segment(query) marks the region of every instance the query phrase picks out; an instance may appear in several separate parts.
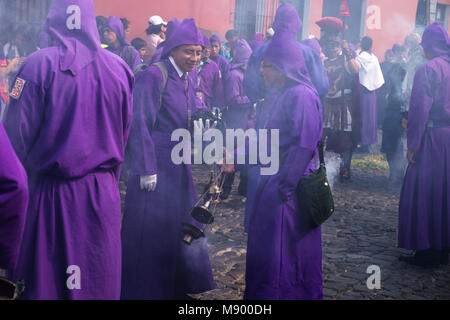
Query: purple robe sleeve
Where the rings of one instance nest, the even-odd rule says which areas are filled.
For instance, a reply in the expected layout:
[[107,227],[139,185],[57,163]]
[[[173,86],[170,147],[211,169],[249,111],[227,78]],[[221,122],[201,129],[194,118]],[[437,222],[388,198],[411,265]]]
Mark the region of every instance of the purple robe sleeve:
[[45,89],[29,80],[23,80],[20,72],[16,78],[25,81],[21,94],[16,98],[11,97],[10,103],[5,120],[5,128],[8,135],[17,155],[22,163],[26,166],[27,157],[31,149],[33,148],[39,132],[44,120],[45,110],[44,105]]
[[14,151],[8,139],[1,123],[0,124],[0,148],[1,152],[0,159],[0,268],[10,270],[15,268],[17,262],[21,240],[24,228],[28,198],[27,176]]
[[213,92],[214,97],[213,102],[213,106],[215,107],[219,107],[223,106],[223,99],[224,101],[223,94],[223,86],[222,75],[219,69],[218,72],[216,72],[214,77]]
[[235,106],[252,103],[251,102],[248,97],[243,93],[242,80],[236,72],[230,71],[226,80],[225,86],[225,90],[226,100],[229,106]]
[[329,92],[330,88],[328,77],[325,69],[322,62],[320,55],[312,49],[306,45],[300,44],[305,60],[306,66],[307,66],[311,81],[317,90],[320,97],[324,97]]
[[430,110],[433,104],[432,88],[437,84],[433,81],[434,77],[433,70],[425,65],[416,72],[411,96],[410,109],[408,114],[407,137],[407,141],[408,149],[416,151],[420,148],[424,132],[427,125]]
[[321,114],[318,108],[318,97],[314,98],[311,94],[309,95],[304,93],[307,89],[301,87],[300,91],[296,90],[296,94],[286,99],[283,103],[283,109],[285,113],[286,125],[289,129],[291,141],[284,163],[280,168],[280,180],[279,191],[283,201],[287,201],[293,198],[295,195],[296,188],[299,182],[304,175],[309,165],[312,160],[318,143],[321,138],[321,133],[322,129],[321,124]]
[[133,99],[133,119],[130,132],[129,141],[129,145],[132,164],[132,172],[136,175],[152,175],[157,174],[157,165],[154,144],[151,134],[155,124],[157,115],[160,109],[160,93],[163,80],[161,72],[157,67],[153,66],[138,74],[136,78],[135,89]]

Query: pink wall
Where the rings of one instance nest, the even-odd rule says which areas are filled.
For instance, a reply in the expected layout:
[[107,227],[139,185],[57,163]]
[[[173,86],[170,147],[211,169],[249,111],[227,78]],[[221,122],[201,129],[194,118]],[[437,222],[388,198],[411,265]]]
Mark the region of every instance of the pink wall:
[[[414,30],[416,13],[418,0],[368,0],[368,10],[366,18],[366,27],[365,34],[373,38],[374,42],[374,51],[380,61],[384,60],[384,54],[386,50],[391,48],[396,43],[403,44],[405,37]],[[320,38],[320,28],[314,23],[322,17],[323,0],[313,0],[311,3],[311,8],[309,30],[309,34]],[[450,0],[439,0],[440,3],[450,2]]]
[[418,0],[368,0],[368,9],[366,25],[366,35],[372,37],[374,42],[374,51],[380,61],[384,60],[384,55],[386,50],[391,48],[396,43],[403,44],[406,36],[414,31]]
[[320,29],[318,25],[315,22],[319,20],[322,16],[323,0],[312,0],[310,6],[310,16],[309,31],[309,35],[313,35],[317,38],[320,38]]
[[107,17],[111,15],[115,15],[119,17],[124,17],[131,21],[131,38],[145,36],[145,30],[148,26],[148,20],[151,15],[160,15],[165,21],[169,21],[175,17],[181,20],[185,18],[194,18],[198,27],[211,30],[217,31],[224,35],[227,30],[233,28],[234,20],[234,16],[235,0],[125,0],[94,0],[96,12],[96,15],[103,15]]

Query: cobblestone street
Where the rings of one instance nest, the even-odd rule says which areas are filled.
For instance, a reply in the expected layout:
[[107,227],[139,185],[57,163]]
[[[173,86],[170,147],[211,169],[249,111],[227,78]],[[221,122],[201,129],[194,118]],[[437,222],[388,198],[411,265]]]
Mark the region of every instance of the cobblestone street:
[[[408,265],[398,260],[398,256],[411,253],[397,247],[397,210],[400,188],[387,187],[387,173],[377,170],[354,167],[352,173],[352,181],[334,184],[335,214],[322,227],[323,251],[323,269],[324,299],[450,299],[450,266],[441,266],[435,269],[426,269]],[[237,194],[238,179],[236,177],[232,193],[227,201],[220,204],[213,224],[206,229],[212,266],[218,289],[194,297],[198,299],[217,299],[230,300],[242,299],[244,288],[246,246],[247,236],[243,229],[244,213],[243,198]],[[381,289],[368,290],[366,283],[368,277],[367,268],[372,265],[378,265],[381,270]],[[193,166],[193,173],[199,193],[208,181],[208,168],[200,166]]]

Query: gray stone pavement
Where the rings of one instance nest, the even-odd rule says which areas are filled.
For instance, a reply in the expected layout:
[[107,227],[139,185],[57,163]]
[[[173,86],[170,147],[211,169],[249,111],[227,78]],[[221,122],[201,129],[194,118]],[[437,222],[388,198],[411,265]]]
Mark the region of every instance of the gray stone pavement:
[[[336,300],[361,299],[365,300],[394,299],[422,300],[427,299],[450,299],[450,266],[444,266],[434,269],[426,269],[408,265],[398,260],[398,256],[411,253],[397,247],[397,212],[400,187],[387,187],[387,173],[369,169],[364,170],[354,166],[352,180],[347,182],[334,184],[335,214],[322,226],[324,299]],[[226,300],[242,300],[245,282],[245,264],[247,236],[243,228],[245,204],[242,197],[237,194],[237,187],[239,180],[237,175],[232,193],[229,199],[218,206],[215,222],[206,229],[210,255],[217,289],[193,297],[203,300],[221,299]],[[370,275],[366,271],[370,265],[379,266],[381,271],[381,289],[368,290],[366,282]],[[193,166],[193,174],[199,193],[208,181],[210,168],[203,166]]]

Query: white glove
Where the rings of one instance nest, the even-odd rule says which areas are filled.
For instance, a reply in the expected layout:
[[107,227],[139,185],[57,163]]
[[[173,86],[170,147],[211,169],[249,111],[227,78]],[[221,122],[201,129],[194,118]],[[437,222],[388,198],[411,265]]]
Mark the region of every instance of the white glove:
[[149,192],[155,190],[157,182],[157,176],[156,174],[154,175],[150,175],[140,176],[140,186],[141,190],[145,190]]
[[194,122],[194,132],[198,132],[202,133],[203,131],[203,120],[204,119],[200,118],[197,120],[192,121]]

